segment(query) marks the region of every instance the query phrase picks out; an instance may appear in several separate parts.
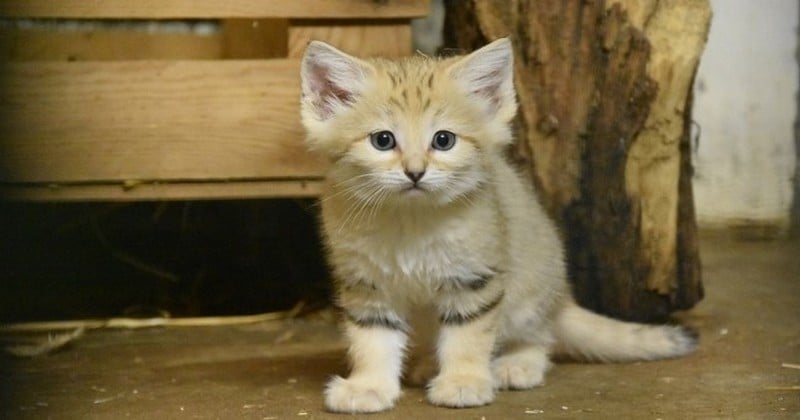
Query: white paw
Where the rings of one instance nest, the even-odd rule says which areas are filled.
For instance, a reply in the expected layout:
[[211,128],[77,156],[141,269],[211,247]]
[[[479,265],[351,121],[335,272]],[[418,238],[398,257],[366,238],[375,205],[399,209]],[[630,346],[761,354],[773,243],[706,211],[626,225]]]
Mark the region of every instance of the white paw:
[[334,412],[347,413],[370,413],[383,411],[392,407],[395,401],[400,395],[400,389],[398,384],[391,385],[370,379],[354,378],[345,379],[337,376],[327,384],[325,395],[325,404],[327,409]]
[[439,375],[431,381],[427,394],[428,399],[432,404],[456,408],[480,406],[487,404],[493,401],[495,395],[491,377],[487,375],[456,374],[458,375]]
[[501,356],[492,363],[492,371],[496,387],[500,389],[528,389],[543,384],[544,380],[544,376],[549,363],[545,360],[544,363],[524,358],[509,356]]

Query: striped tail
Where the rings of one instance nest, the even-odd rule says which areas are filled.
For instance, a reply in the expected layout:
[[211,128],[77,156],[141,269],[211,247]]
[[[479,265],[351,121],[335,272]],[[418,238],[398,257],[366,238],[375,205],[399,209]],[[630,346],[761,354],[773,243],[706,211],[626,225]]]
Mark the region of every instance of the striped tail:
[[556,321],[555,332],[559,345],[558,350],[578,359],[590,361],[620,362],[661,359],[678,357],[690,353],[696,348],[698,339],[696,333],[686,327],[662,325],[651,325],[621,321],[591,312],[572,302],[565,306]]

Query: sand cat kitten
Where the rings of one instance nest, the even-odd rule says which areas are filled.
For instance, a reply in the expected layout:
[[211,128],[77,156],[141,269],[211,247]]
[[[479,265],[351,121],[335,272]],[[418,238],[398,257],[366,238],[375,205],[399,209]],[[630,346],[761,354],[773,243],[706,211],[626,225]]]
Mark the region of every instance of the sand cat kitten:
[[352,369],[348,378],[333,378],[325,392],[327,409],[338,412],[375,412],[391,408],[401,392],[404,356],[411,340],[415,364],[404,376],[411,382],[427,383],[427,398],[433,404],[451,407],[469,407],[491,403],[497,389],[523,389],[541,385],[553,349],[586,359],[610,361],[653,359],[684,355],[693,349],[696,341],[681,328],[625,323],[597,315],[576,306],[570,295],[559,237],[528,184],[522,180],[503,157],[503,149],[513,140],[509,125],[517,110],[512,71],[512,48],[508,39],[500,39],[464,57],[437,59],[419,55],[396,61],[354,58],[322,42],[309,43],[302,62],[302,119],[310,148],[328,157],[332,163],[322,200],[323,233],[336,283],[337,299],[342,310]]

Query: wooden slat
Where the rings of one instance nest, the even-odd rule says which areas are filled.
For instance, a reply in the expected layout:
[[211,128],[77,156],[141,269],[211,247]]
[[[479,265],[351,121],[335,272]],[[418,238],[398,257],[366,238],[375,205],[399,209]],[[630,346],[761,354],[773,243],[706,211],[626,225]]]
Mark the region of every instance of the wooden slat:
[[343,50],[362,57],[369,56],[400,57],[412,54],[412,39],[410,21],[404,20],[383,22],[379,21],[348,21],[294,20],[289,23],[289,57],[301,57],[308,43],[312,40],[319,40],[327,42]]
[[288,21],[284,19],[228,19],[223,22],[221,31],[208,34],[158,32],[114,29],[70,30],[0,28],[0,61],[93,61],[167,59],[175,60],[188,59],[248,59],[281,58],[287,56],[287,35]]
[[38,61],[45,60],[68,61],[104,60],[177,59],[217,59],[223,57],[223,42],[219,34],[205,35],[166,33],[150,33],[138,31],[105,30],[87,31],[73,31],[33,29],[14,29],[2,28],[0,32],[0,61]]
[[320,177],[325,164],[305,151],[298,109],[299,96],[298,61],[289,59],[270,60],[83,62],[64,63],[50,62],[0,63],[0,183],[70,183],[91,181],[256,179],[277,178],[282,179]]
[[224,52],[224,58],[234,59],[281,58],[287,56],[287,35],[288,21],[284,19],[230,19],[222,21],[222,33]]
[[221,0],[0,0],[0,17],[61,18],[136,18],[155,19],[178,18],[370,18],[404,18],[424,16],[427,12],[429,0]]
[[133,201],[156,200],[198,200],[221,199],[288,198],[314,197],[320,194],[323,182],[317,178],[307,180],[271,180],[193,183],[173,183],[163,184],[146,183],[135,185],[113,184],[49,185],[22,185],[16,184],[0,185],[0,199],[14,201],[35,201],[39,202],[56,201]]

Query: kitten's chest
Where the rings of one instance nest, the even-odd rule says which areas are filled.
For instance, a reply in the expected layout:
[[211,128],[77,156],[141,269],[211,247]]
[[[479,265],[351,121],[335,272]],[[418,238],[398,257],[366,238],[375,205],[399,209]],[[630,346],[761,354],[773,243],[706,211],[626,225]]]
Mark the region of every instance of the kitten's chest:
[[465,235],[455,230],[431,232],[412,229],[404,231],[391,229],[387,232],[382,232],[376,235],[364,238],[366,249],[373,249],[371,256],[372,261],[379,265],[386,274],[395,274],[405,277],[440,277],[450,275],[461,267],[471,265],[474,261],[475,255],[463,241]]
[[399,284],[414,283],[433,286],[447,279],[468,276],[476,272],[483,272],[494,265],[498,257],[493,232],[481,228],[471,221],[446,218],[433,222],[419,218],[396,218],[352,234],[348,240],[338,241],[338,246],[345,247],[352,260],[348,262],[365,275],[374,278],[383,278]]

